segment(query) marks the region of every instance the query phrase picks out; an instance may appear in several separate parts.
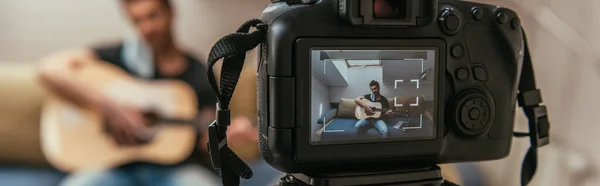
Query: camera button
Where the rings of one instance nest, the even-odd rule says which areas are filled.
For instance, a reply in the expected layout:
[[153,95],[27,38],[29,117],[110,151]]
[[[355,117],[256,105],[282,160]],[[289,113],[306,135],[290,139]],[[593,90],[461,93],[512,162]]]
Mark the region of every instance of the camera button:
[[473,108],[469,110],[469,118],[472,120],[478,120],[481,116],[481,111],[477,108]]
[[455,13],[453,9],[447,8],[440,15],[438,25],[443,33],[450,36],[455,35],[460,30],[461,26],[461,18]]
[[457,44],[453,46],[452,45],[451,52],[452,57],[457,58],[459,58],[463,56],[464,52],[464,48],[461,44]]
[[445,23],[446,28],[451,31],[455,31],[459,29],[460,25],[460,19],[455,15],[450,15],[450,16],[446,18]]
[[479,81],[486,81],[487,79],[487,73],[483,67],[479,66],[475,66],[474,68],[473,66],[473,70],[474,78]]
[[484,99],[476,98],[469,99],[460,109],[461,111],[461,116],[460,123],[466,128],[470,130],[476,131],[480,131],[486,127],[489,122],[489,105]]
[[462,67],[457,70],[456,71],[455,75],[458,80],[461,81],[466,81],[469,77],[469,72],[466,67]]
[[472,10],[473,18],[478,21],[482,19],[483,15],[483,11],[479,8],[478,7],[474,7]]
[[515,18],[511,21],[511,25],[514,30],[518,29],[521,25],[521,22],[519,18]]
[[501,12],[500,11],[497,15],[497,20],[500,24],[504,24],[507,23],[508,19],[508,17],[505,13]]
[[451,126],[454,130],[458,134],[464,137],[476,137],[481,135],[490,128],[494,120],[494,105],[490,97],[481,90],[477,88],[473,88],[461,91],[453,97],[450,105],[452,109],[449,116],[452,122]]

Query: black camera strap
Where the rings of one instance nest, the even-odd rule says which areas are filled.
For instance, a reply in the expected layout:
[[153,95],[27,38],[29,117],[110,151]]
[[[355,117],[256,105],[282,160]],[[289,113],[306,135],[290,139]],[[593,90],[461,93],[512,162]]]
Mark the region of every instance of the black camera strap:
[[[223,186],[238,186],[240,182],[240,177],[247,179],[251,178],[253,173],[249,166],[244,162],[227,146],[226,131],[230,123],[230,117],[229,104],[244,64],[246,52],[252,50],[260,44],[265,47],[268,28],[260,19],[251,19],[243,24],[237,31],[218,40],[211,50],[208,59],[208,79],[219,100],[217,107],[217,119],[209,127],[209,142],[208,146],[214,169],[220,169]],[[518,100],[519,106],[523,108],[529,122],[529,133],[514,132],[515,137],[530,137],[531,145],[522,164],[521,185],[527,185],[533,177],[537,169],[537,149],[549,143],[549,123],[545,106],[540,105],[542,102],[540,90],[536,88],[535,76],[529,51],[525,32],[523,32],[525,49],[522,69],[519,86]],[[216,82],[213,67],[223,57],[220,84],[220,88]],[[260,63],[264,63],[267,49],[263,47]],[[256,27],[255,31],[249,33],[251,27]],[[259,63],[258,67],[263,66]]]
[[[242,160],[228,147],[226,135],[227,128],[230,124],[230,116],[229,103],[233,94],[242,70],[246,56],[246,52],[254,48],[265,40],[267,29],[257,25],[262,24],[262,20],[253,19],[246,22],[234,33],[226,36],[222,38],[214,45],[209,54],[208,61],[208,79],[219,100],[217,104],[217,119],[209,127],[209,137],[208,148],[214,169],[220,169],[222,184],[225,186],[238,186],[240,182],[240,178],[248,179],[252,177],[253,173],[249,166]],[[213,68],[217,61],[223,58],[220,80],[220,88],[217,84],[214,73]],[[248,34],[251,27],[257,27],[258,30]]]
[[528,120],[529,128],[529,133],[514,132],[514,137],[525,137],[529,136],[531,145],[523,161],[521,172],[521,185],[527,185],[534,176],[537,169],[538,158],[538,148],[542,147],[549,144],[549,131],[550,125],[546,106],[540,105],[542,101],[541,91],[536,86],[535,76],[527,39],[523,28],[524,53],[523,62],[519,84],[518,102],[520,107],[522,107],[525,114]]

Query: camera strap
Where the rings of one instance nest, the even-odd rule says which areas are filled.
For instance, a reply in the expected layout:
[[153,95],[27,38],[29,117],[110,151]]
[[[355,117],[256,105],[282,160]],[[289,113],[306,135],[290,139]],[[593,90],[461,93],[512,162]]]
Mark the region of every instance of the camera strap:
[[[208,59],[208,79],[219,100],[217,104],[217,119],[209,127],[209,141],[208,147],[214,169],[220,169],[223,186],[238,186],[241,178],[248,179],[252,177],[252,171],[247,164],[240,159],[227,145],[226,131],[230,123],[230,116],[229,103],[236,86],[244,64],[246,52],[253,49],[262,43],[262,53],[259,63],[266,63],[266,46],[268,26],[258,19],[252,19],[247,21],[235,32],[224,37],[217,41],[210,51]],[[536,81],[525,32],[523,32],[524,42],[524,54],[522,70],[519,84],[518,101],[528,119],[529,125],[529,133],[515,132],[514,137],[530,137],[531,146],[528,151],[522,164],[521,177],[521,185],[527,185],[533,177],[537,169],[537,149],[549,143],[549,122],[546,107],[542,105],[541,91],[536,88]],[[220,87],[217,85],[213,69],[216,62],[223,58],[220,82]],[[255,31],[249,33],[251,27],[256,27]],[[258,69],[263,65],[259,64]]]
[[[217,104],[217,115],[216,120],[209,127],[208,133],[209,137],[208,148],[214,169],[220,169],[221,178],[223,186],[238,186],[240,183],[240,177],[246,179],[250,179],[253,174],[249,166],[228,147],[226,134],[227,128],[230,124],[230,116],[229,103],[232,97],[243,67],[247,51],[251,50],[265,40],[267,29],[257,25],[262,24],[262,20],[253,19],[246,22],[233,33],[222,38],[214,45],[209,54],[208,61],[208,79],[219,100]],[[220,80],[220,86],[217,85],[214,73],[213,68],[217,61],[223,58]],[[251,33],[248,33],[251,27],[256,27],[259,29]]]
[[514,137],[525,137],[529,136],[531,145],[524,159],[521,170],[521,185],[523,186],[528,184],[534,176],[537,169],[538,158],[538,148],[545,146],[549,144],[549,131],[550,125],[546,106],[540,105],[542,101],[541,91],[536,86],[535,76],[527,39],[523,28],[524,51],[523,62],[518,90],[518,104],[523,110],[528,120],[529,129],[529,133],[515,132]]

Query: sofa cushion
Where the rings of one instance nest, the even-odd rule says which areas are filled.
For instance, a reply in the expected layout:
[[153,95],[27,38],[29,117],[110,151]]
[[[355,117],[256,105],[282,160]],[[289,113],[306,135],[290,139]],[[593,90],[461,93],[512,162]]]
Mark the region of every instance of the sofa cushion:
[[0,93],[0,131],[0,159],[0,163],[20,164],[49,165],[42,154],[40,140],[39,125],[41,108],[45,97],[45,92],[37,81],[35,74],[35,65],[32,63],[18,63],[0,62]]
[[333,108],[335,109],[331,109],[324,114],[318,119],[317,124],[325,124],[332,120],[336,115],[337,113],[337,109]]
[[340,98],[340,100],[338,106],[337,118],[351,118],[356,119],[355,112],[356,107],[357,105],[353,99]]

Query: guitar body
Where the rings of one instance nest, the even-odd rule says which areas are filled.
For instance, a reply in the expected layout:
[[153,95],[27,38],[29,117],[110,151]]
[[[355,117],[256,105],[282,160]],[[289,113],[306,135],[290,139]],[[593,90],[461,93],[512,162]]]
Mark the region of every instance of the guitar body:
[[383,109],[382,108],[382,104],[378,102],[372,102],[368,100],[364,99],[365,100],[361,100],[365,103],[375,112],[371,113],[367,113],[364,108],[361,107],[357,105],[355,111],[355,115],[358,120],[367,119],[369,118],[376,119],[381,117],[383,113],[385,113]]
[[[58,169],[68,172],[91,168],[108,169],[134,161],[142,161],[160,164],[173,164],[181,162],[187,158],[195,147],[196,137],[196,132],[191,125],[156,125],[153,139],[144,145],[127,147],[117,145],[111,135],[105,132],[104,120],[97,109],[84,109],[52,95],[42,109],[41,129],[42,149],[47,160]],[[95,63],[77,68],[76,77],[84,81],[86,86],[120,102],[133,106],[142,110],[150,110],[160,117],[176,118],[186,120],[195,120],[197,112],[197,101],[192,88],[180,81],[150,81],[138,80],[117,67],[106,63]]]

